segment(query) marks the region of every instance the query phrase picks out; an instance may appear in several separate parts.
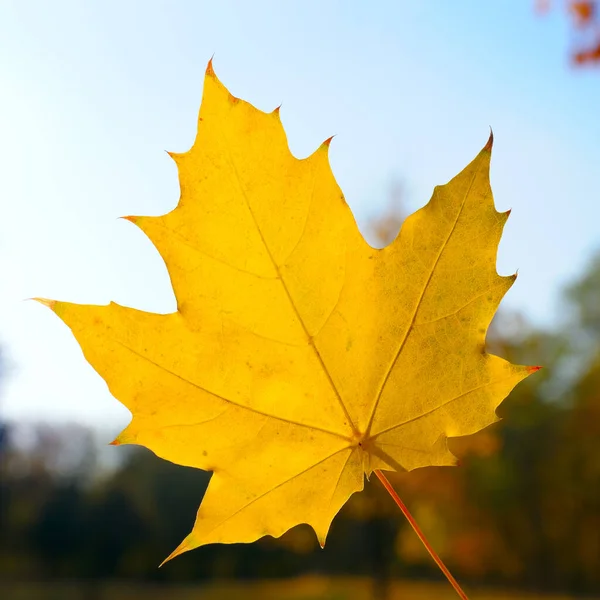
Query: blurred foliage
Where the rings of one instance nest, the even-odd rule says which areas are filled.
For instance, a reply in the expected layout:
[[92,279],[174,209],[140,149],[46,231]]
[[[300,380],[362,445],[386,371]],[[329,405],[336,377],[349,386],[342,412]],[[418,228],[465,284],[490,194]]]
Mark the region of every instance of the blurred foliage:
[[[598,0],[562,0],[572,26],[572,44],[571,59],[577,65],[600,65],[600,18]],[[536,5],[537,10],[543,14],[549,11],[554,3],[550,0],[537,0]]]
[[[117,468],[106,468],[99,463],[93,435],[81,427],[37,427],[32,430],[12,424],[0,448],[0,581],[77,581],[86,586],[86,598],[99,598],[101,580],[157,584],[281,578],[300,576],[364,576],[372,578],[374,597],[385,598],[393,578],[429,578],[439,580],[441,575],[376,479],[368,483],[364,492],[354,496],[335,519],[324,551],[318,547],[313,531],[299,526],[277,540],[268,537],[252,545],[213,545],[185,554],[159,569],[158,565],[189,531],[211,474],[162,461],[144,449],[112,448],[124,459]],[[518,386],[500,408],[501,421],[478,434],[451,442],[461,461],[459,468],[429,468],[390,476],[393,483],[433,544],[459,580],[476,584],[510,586],[541,591],[600,593],[600,256],[591,263],[586,274],[566,291],[563,323],[550,330],[536,330],[517,315],[499,314],[488,335],[488,349],[515,363],[544,365],[544,369]],[[376,234],[383,244],[394,238],[404,215],[398,207],[384,226],[375,223]]]

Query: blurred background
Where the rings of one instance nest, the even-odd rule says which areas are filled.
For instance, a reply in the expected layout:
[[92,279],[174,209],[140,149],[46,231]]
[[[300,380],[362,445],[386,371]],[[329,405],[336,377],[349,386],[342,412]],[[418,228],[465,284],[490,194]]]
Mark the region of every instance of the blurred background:
[[174,208],[179,194],[175,166],[163,150],[185,151],[193,140],[205,66],[212,54],[217,75],[233,93],[268,111],[279,105],[293,154],[305,157],[331,134],[337,134],[330,151],[332,168],[368,241],[381,247],[394,238],[405,216],[427,202],[434,185],[446,182],[472,159],[495,129],[492,182],[498,210],[513,208],[497,258],[500,274],[520,272],[488,334],[488,350],[518,364],[541,364],[546,368],[517,387],[499,410],[504,420],[476,435],[451,442],[462,463],[459,468],[427,468],[390,478],[435,548],[473,599],[600,597],[600,25],[597,2],[513,0],[399,1],[131,1],[1,0],[0,5],[0,166],[2,291],[0,301],[0,598],[25,600],[247,598],[334,599],[451,598],[455,596],[392,501],[375,480],[349,502],[334,521],[326,548],[321,551],[311,530],[299,526],[277,540],[266,538],[252,545],[207,546],[156,568],[190,530],[210,474],[166,463],[142,448],[106,446],[130,419],[84,359],[69,331],[46,308],[23,299],[38,296],[99,304],[112,300],[152,312],[171,312],[176,305],[163,262],[140,231],[116,217],[129,214],[162,214]]

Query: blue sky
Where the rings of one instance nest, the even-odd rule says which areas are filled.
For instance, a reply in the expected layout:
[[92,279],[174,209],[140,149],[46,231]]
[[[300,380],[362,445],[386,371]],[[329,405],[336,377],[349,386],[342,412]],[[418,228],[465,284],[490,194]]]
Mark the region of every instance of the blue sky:
[[129,417],[86,362],[67,328],[44,307],[22,299],[38,296],[99,304],[112,300],[146,310],[168,312],[176,306],[163,262],[149,242],[133,225],[117,217],[129,214],[162,214],[175,206],[179,189],[174,165],[164,150],[185,151],[193,142],[206,62],[214,54],[215,71],[232,93],[267,111],[282,103],[281,115],[293,153],[307,156],[326,138],[336,133],[330,152],[332,168],[362,228],[386,207],[392,180],[403,181],[410,211],[426,203],[434,186],[445,182],[463,168],[486,142],[491,125],[496,136],[491,179],[498,209],[513,208],[500,249],[498,268],[503,275],[519,270],[519,279],[502,304],[543,325],[560,318],[559,293],[562,286],[580,273],[600,240],[600,71],[571,70],[568,61],[570,32],[560,9],[542,19],[535,14],[533,0],[388,2],[322,1],[105,1],[101,2],[5,0],[0,5],[0,198],[0,267],[4,276],[0,302],[0,338],[10,366],[0,405],[2,415],[15,419],[69,420],[110,426],[117,433]]

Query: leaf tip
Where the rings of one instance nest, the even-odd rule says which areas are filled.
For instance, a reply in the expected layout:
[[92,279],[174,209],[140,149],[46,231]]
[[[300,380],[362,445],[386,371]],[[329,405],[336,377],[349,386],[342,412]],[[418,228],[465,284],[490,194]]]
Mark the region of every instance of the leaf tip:
[[328,153],[331,142],[335,136],[336,135],[333,135],[328,138],[320,145],[319,150],[324,151]]
[[29,299],[37,302],[46,306],[52,310],[55,311],[55,307],[57,303],[57,301],[44,298],[35,297]]
[[324,549],[329,528],[329,527],[322,528],[313,526],[313,531],[314,529],[317,539],[318,543],[321,549]]
[[[177,164],[179,164],[180,160],[180,158],[184,156],[185,153],[180,153],[168,151],[165,151],[172,160]],[[200,120],[202,120],[201,117]]]
[[208,63],[206,68],[205,75],[208,77],[215,77],[215,73],[214,71],[213,64],[214,54],[210,59]]
[[530,374],[534,373],[542,369],[544,367],[540,366],[531,366],[527,367],[527,372]]
[[190,549],[185,540],[168,556],[160,563],[159,568],[160,568],[168,562],[176,557]]
[[490,134],[487,142],[483,149],[483,151],[491,152],[493,145],[494,140],[494,136],[492,128],[490,126]]
[[140,217],[129,215],[127,216],[123,216],[118,218],[121,219],[126,220],[132,223],[136,224],[139,218]]

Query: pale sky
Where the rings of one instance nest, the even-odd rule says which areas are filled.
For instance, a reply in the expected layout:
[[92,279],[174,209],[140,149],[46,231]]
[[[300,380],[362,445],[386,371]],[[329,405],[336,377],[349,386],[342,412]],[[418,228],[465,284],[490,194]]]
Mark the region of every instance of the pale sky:
[[408,206],[412,211],[427,202],[434,186],[450,179],[476,155],[493,127],[496,140],[492,165],[492,182],[498,210],[513,208],[500,249],[498,269],[502,275],[519,270],[519,278],[502,305],[545,325],[561,317],[557,301],[561,287],[581,272],[600,238],[600,70],[573,71],[568,64],[569,26],[560,10],[542,19],[534,13],[534,0],[341,1],[323,0],[256,1],[147,0],[87,1],[0,0],[0,194],[0,265],[4,277],[0,303],[0,342],[9,364],[0,405],[0,415],[12,419],[67,420],[108,427],[116,433],[129,421],[128,413],[108,392],[105,384],[86,362],[69,330],[46,308],[23,299],[37,296],[102,305],[111,300],[148,311],[169,312],[176,307],[163,261],[141,232],[118,216],[133,214],[162,214],[174,208],[178,197],[177,170],[165,150],[186,151],[194,138],[205,67],[213,53],[215,72],[232,93],[267,111],[279,105],[292,152],[306,156],[334,133],[330,154],[333,171],[361,226],[385,208],[392,180],[404,181]]

